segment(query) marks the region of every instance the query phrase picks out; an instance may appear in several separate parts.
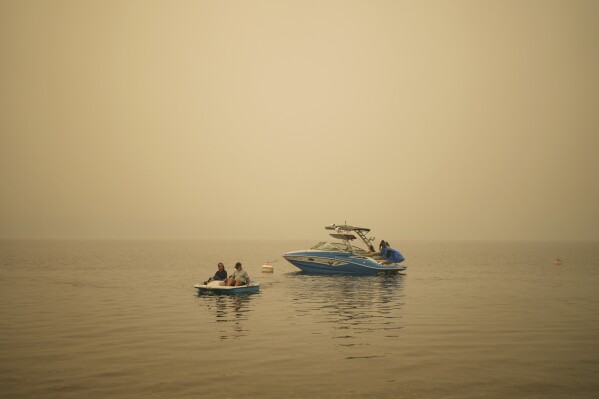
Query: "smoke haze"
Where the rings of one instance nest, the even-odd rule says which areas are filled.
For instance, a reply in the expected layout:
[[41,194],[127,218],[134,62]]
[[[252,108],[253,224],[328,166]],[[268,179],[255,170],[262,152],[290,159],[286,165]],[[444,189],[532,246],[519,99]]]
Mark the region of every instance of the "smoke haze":
[[372,227],[379,236],[406,239],[478,239],[599,240],[599,231],[599,2],[590,1],[451,1],[0,1],[0,238],[321,238],[324,224],[343,223]]

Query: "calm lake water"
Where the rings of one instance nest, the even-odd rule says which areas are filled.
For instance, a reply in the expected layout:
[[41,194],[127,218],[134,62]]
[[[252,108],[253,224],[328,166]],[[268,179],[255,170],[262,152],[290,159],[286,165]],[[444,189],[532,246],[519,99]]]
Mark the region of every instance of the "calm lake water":
[[[406,257],[409,268],[404,275],[381,277],[307,276],[279,257],[285,252],[309,247],[316,242],[286,241],[171,241],[0,241],[0,398],[247,398],[597,398],[599,389],[599,243],[421,242],[393,243]],[[263,283],[260,294],[240,296],[197,295],[192,286],[212,275],[221,260],[230,273],[236,261],[241,261],[253,280]],[[274,274],[261,273],[261,265],[273,260]],[[560,256],[564,264],[555,266],[551,259]]]

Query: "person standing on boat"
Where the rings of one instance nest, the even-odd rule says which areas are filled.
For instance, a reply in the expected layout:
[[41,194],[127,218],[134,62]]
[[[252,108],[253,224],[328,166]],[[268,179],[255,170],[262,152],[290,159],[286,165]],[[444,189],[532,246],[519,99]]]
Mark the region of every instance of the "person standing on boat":
[[227,276],[227,271],[226,271],[223,263],[219,261],[218,265],[218,269],[213,277],[209,278],[208,280],[204,282],[204,285],[207,285],[209,282],[214,281],[225,281],[226,284]]
[[379,251],[381,251],[382,252],[385,248],[389,246],[388,242],[384,241],[386,240],[381,240],[380,244],[379,245]]
[[242,269],[242,264],[238,261],[235,266],[235,271],[231,275],[228,281],[227,286],[238,286],[245,285],[250,286],[250,279],[248,273]]

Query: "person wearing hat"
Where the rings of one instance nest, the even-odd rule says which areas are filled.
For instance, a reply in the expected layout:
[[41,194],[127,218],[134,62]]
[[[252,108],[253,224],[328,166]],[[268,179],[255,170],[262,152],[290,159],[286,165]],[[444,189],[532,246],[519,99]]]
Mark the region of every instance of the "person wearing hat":
[[250,286],[250,279],[248,273],[242,269],[242,264],[238,261],[235,266],[235,271],[231,275],[228,281],[227,286],[238,286],[245,285]]

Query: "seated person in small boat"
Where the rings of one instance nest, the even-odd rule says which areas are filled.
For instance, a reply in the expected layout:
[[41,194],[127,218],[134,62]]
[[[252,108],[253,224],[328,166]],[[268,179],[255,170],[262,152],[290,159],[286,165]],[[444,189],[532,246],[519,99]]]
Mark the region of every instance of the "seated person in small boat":
[[245,285],[250,286],[250,279],[248,273],[242,269],[242,264],[238,261],[235,266],[235,271],[231,275],[227,283],[228,286],[238,286]]
[[227,271],[226,271],[223,263],[219,261],[218,265],[218,269],[213,277],[209,278],[208,280],[204,282],[204,285],[206,285],[212,281],[225,281],[226,284],[227,276]]

